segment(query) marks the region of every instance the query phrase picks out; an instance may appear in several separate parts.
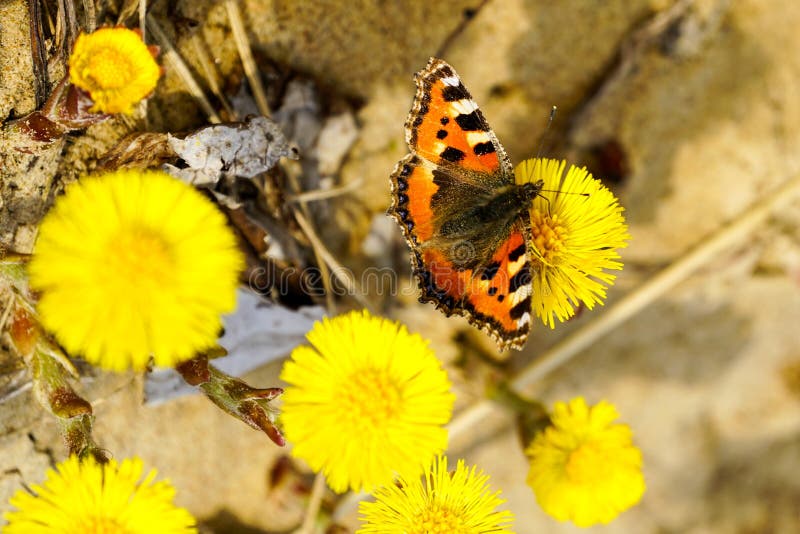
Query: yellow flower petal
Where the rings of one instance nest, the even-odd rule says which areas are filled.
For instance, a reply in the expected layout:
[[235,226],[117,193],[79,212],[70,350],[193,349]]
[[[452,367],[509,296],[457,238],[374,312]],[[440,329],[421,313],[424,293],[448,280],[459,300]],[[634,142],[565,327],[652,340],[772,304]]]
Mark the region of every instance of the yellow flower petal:
[[47,472],[47,478],[42,485],[32,485],[33,495],[25,490],[18,490],[9,502],[16,509],[3,515],[8,524],[2,531],[7,534],[29,534],[43,532],[62,534],[124,533],[129,534],[187,534],[197,532],[194,519],[185,509],[176,507],[173,503],[175,491],[168,481],[153,482],[157,471],[151,470],[142,480],[143,464],[139,458],[126,459],[120,464],[113,460],[103,466],[90,457],[82,461],[72,456]]
[[221,212],[198,191],[164,173],[121,170],[101,177],[88,177],[70,186],[41,224],[34,254],[29,269],[31,287],[43,293],[37,307],[43,324],[70,353],[82,356],[92,363],[111,370],[144,369],[152,355],[157,366],[172,366],[214,345],[221,327],[220,315],[234,308],[238,274],[243,264],[242,256]]
[[629,238],[621,207],[613,194],[583,168],[570,167],[564,177],[565,161],[537,158],[521,162],[515,170],[517,183],[544,181],[544,189],[558,192],[554,193],[545,192],[535,199],[530,210],[532,237],[531,249],[536,256],[532,259],[532,310],[543,322],[553,328],[556,319],[563,322],[574,315],[576,307],[581,303],[591,310],[596,303],[602,304],[606,296],[606,288],[613,283],[615,276],[605,271],[609,269],[619,270],[623,267],[617,249],[626,247]]
[[395,474],[415,476],[422,472],[425,464],[446,447],[447,433],[443,427],[451,417],[454,399],[446,373],[424,339],[408,332],[404,326],[365,312],[353,312],[317,323],[307,336],[313,347],[298,347],[284,366],[281,378],[289,384],[284,393],[281,419],[287,439],[294,444],[293,455],[302,458],[317,472],[323,471],[330,486],[334,491],[359,490],[389,483]]
[[473,467],[469,470],[462,459],[458,461],[455,471],[451,473],[447,471],[447,457],[439,456],[427,467],[423,479],[401,479],[399,483],[382,487],[374,493],[376,502],[361,502],[359,510],[363,524],[357,534],[472,534],[511,533],[512,512],[495,510],[504,500],[499,497],[500,491],[490,493],[487,475]]
[[94,104],[89,111],[107,113],[131,113],[134,105],[152,92],[155,88],[161,73],[160,68],[138,33],[123,27],[99,29],[92,33],[79,35],[69,60],[70,83],[88,92]]
[[579,396],[568,404],[561,402],[555,404],[550,426],[536,436],[526,452],[530,459],[530,468],[527,481],[535,493],[537,501],[546,513],[561,521],[569,520],[582,527],[610,522],[622,512],[639,502],[645,490],[645,483],[641,470],[642,454],[632,443],[632,434],[629,426],[613,423],[619,416],[613,405],[603,401],[590,408]]

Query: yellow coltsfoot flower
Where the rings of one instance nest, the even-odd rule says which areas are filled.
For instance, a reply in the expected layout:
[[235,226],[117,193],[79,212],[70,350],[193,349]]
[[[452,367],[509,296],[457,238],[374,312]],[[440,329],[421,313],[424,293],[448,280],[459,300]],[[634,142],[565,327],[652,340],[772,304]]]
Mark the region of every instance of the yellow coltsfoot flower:
[[551,425],[537,435],[525,453],[530,457],[530,468],[527,481],[535,493],[537,501],[546,513],[561,521],[569,520],[581,527],[610,522],[622,512],[639,502],[645,490],[641,452],[632,444],[632,432],[627,425],[613,423],[619,416],[614,406],[605,401],[588,408],[583,398],[578,397],[568,403],[556,402],[551,418]]
[[114,459],[106,464],[99,464],[91,457],[81,460],[74,455],[47,472],[47,478],[42,485],[32,485],[33,494],[20,489],[10,500],[10,504],[16,509],[3,515],[8,523],[2,531],[7,534],[28,534],[45,532],[55,534],[110,534],[115,533],[138,534],[188,534],[197,532],[195,520],[188,511],[174,505],[175,488],[167,481],[154,482],[156,471],[152,469],[142,480],[143,464],[139,458],[125,459],[119,465]]
[[463,460],[458,460],[455,471],[448,473],[446,456],[438,456],[428,466],[422,478],[407,479],[402,477],[398,483],[382,487],[374,493],[375,502],[362,502],[359,509],[363,523],[357,534],[472,534],[509,533],[514,516],[508,511],[496,511],[497,507],[505,501],[499,497],[500,492],[490,492],[487,482],[489,477],[475,467],[467,468]]
[[607,286],[613,283],[615,276],[606,272],[607,269],[622,269],[617,249],[626,247],[629,238],[621,207],[613,194],[583,168],[570,167],[564,177],[565,161],[537,158],[524,161],[515,168],[517,183],[544,181],[543,189],[556,192],[543,192],[535,199],[530,209],[532,246],[535,256],[531,258],[532,276],[532,310],[541,320],[552,328],[556,319],[563,322],[574,315],[576,307],[582,302],[589,310],[605,299]]
[[147,46],[138,32],[122,27],[99,29],[89,34],[80,34],[76,40],[69,62],[69,79],[72,84],[87,92],[94,103],[89,111],[105,113],[121,113],[130,114],[135,104],[149,95],[155,88],[162,71],[154,58],[154,49]]
[[412,477],[422,472],[426,463],[446,447],[447,431],[443,427],[451,417],[454,399],[446,373],[424,339],[407,331],[406,326],[362,312],[352,312],[316,323],[306,336],[313,347],[303,346],[295,348],[280,377],[289,384],[284,393],[281,419],[287,440],[295,445],[292,454],[305,460],[315,472],[323,471],[331,488],[340,493],[350,489],[357,491],[391,483],[395,474]]
[[68,187],[42,222],[29,271],[31,288],[42,292],[37,307],[42,324],[51,332],[70,354],[82,356],[91,363],[111,370],[144,369],[152,356],[156,366],[172,366],[214,346],[221,327],[220,314],[233,311],[239,272],[243,266],[243,259],[223,214],[205,197],[190,186],[162,172],[120,170],[100,177],[86,177]]

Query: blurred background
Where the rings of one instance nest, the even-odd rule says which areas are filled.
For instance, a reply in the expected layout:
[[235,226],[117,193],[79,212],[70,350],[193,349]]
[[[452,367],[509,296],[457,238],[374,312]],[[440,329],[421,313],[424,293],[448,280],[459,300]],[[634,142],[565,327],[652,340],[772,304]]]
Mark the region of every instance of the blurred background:
[[[405,244],[394,222],[384,215],[390,201],[389,174],[406,151],[403,126],[414,95],[413,75],[434,55],[453,64],[514,162],[540,154],[586,167],[621,198],[632,237],[605,309],[707,239],[800,170],[800,3],[785,0],[493,0],[413,1],[251,0],[238,3],[273,115],[301,153],[301,161],[283,171],[298,178],[303,190],[349,187],[347,193],[309,204],[311,220],[338,261],[358,276],[372,266],[399,273],[395,290],[364,286],[365,297],[377,310],[429,338],[456,385],[460,410],[483,398],[494,383],[513,375],[554,344],[596,320],[606,309],[585,310],[553,330],[537,323],[524,351],[500,354],[486,336],[416,300]],[[643,452],[647,491],[641,503],[607,526],[584,529],[556,522],[539,509],[524,479],[528,468],[514,418],[500,408],[451,446],[450,453],[482,466],[514,512],[516,532],[800,533],[800,203],[794,200],[767,221],[526,392],[548,404],[581,395],[593,403],[605,399],[615,404]],[[94,406],[96,439],[117,457],[137,454],[176,484],[178,503],[189,508],[209,532],[282,533],[297,525],[310,479],[305,467],[281,458],[288,453],[197,395],[145,400],[143,376],[89,373],[80,389]],[[7,139],[0,153],[0,234],[4,250],[30,252],[39,219],[63,185],[102,166],[105,154],[131,132],[185,132],[208,124],[208,117],[165,57],[165,74],[145,113],[106,121],[34,155],[15,152]],[[254,108],[223,1],[149,2],[148,9],[224,120],[231,120],[224,98],[241,117]],[[65,455],[56,424],[33,402],[18,361],[3,353],[3,381],[17,384],[0,406],[0,511],[22,481],[37,482],[46,467]],[[4,0],[0,6],[0,121],[18,117],[37,107],[30,1]],[[281,361],[320,309],[287,296],[278,305],[301,310],[269,328],[287,335],[279,351],[244,376],[251,385],[276,386]],[[95,2],[97,21],[138,26],[136,2]],[[274,243],[297,230],[269,194],[259,207],[270,216]],[[309,249],[283,247],[283,259],[302,266],[313,263]],[[45,31],[56,3],[41,2]],[[356,517],[340,511],[340,524],[353,529]],[[342,309],[360,305],[347,295],[339,298]],[[559,110],[543,138],[552,105]],[[53,60],[51,82],[64,74]]]

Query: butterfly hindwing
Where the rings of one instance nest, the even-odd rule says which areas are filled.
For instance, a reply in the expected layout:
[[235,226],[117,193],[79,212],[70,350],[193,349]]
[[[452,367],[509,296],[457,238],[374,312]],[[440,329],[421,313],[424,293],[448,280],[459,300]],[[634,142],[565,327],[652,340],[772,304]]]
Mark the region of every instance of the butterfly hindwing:
[[503,348],[508,347],[521,348],[527,338],[531,322],[531,265],[527,252],[526,235],[522,228],[517,227],[512,230],[507,239],[498,246],[491,258],[476,278],[477,287],[470,293],[468,300],[475,316],[488,325],[485,328]]

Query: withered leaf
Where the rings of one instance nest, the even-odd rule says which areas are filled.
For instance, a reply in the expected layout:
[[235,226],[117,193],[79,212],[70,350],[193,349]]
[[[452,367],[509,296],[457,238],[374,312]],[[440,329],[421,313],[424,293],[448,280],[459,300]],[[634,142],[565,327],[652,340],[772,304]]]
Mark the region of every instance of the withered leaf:
[[243,123],[233,123],[209,126],[196,131],[182,139],[169,135],[168,142],[171,147],[187,165],[187,168],[179,168],[168,164],[163,167],[169,173],[190,183],[200,185],[214,184],[224,176],[235,176],[251,178],[272,168],[281,157],[298,158],[297,150],[289,145],[288,140],[275,122],[263,116],[250,117]]

